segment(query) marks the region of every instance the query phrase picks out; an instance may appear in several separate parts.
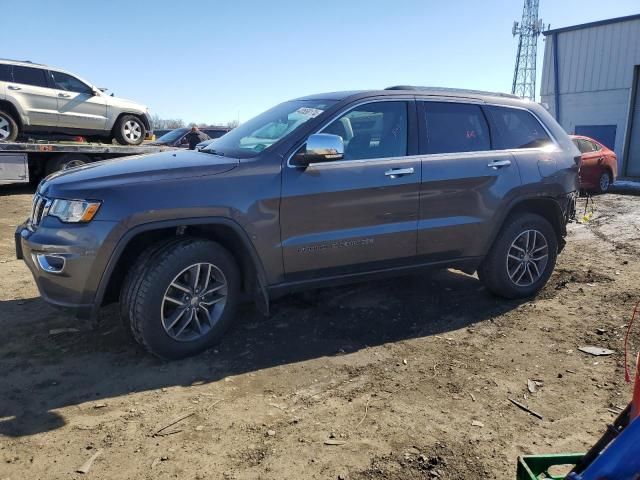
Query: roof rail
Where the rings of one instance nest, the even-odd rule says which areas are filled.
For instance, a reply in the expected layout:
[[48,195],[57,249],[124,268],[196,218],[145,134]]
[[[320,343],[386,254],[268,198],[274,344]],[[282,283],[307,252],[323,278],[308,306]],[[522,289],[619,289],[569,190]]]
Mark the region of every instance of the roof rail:
[[418,91],[430,91],[454,94],[463,94],[486,95],[510,98],[521,98],[516,95],[507,93],[493,92],[484,91],[468,89],[451,88],[443,87],[412,86],[406,85],[398,85],[385,88],[385,90],[395,90]]
[[36,63],[29,60],[18,60],[14,59],[0,58],[0,61],[6,61],[20,63],[27,63],[35,65],[39,65],[43,66],[45,64]]

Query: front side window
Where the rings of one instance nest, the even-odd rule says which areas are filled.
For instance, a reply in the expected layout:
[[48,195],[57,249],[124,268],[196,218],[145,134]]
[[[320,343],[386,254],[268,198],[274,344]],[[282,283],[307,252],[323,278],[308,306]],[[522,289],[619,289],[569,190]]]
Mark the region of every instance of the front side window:
[[597,143],[590,141],[586,141],[590,144],[593,151],[599,151],[603,148],[598,144]]
[[55,88],[61,90],[78,93],[85,94],[91,93],[91,88],[83,82],[76,78],[70,75],[60,72],[51,71],[51,75]]
[[494,148],[499,150],[506,149],[540,148],[552,143],[551,139],[537,119],[527,110],[494,106],[487,106],[486,109],[492,121],[492,131]]
[[251,158],[256,156],[264,150],[291,133],[308,121],[318,116],[336,102],[332,100],[295,100],[280,104],[268,110],[235,128],[201,151],[207,153],[211,153],[239,158]]
[[427,153],[434,154],[483,151],[490,150],[491,146],[488,126],[481,108],[477,105],[441,102],[424,102]]
[[13,68],[13,82],[28,85],[43,87],[48,87],[45,70],[29,67],[14,65]]
[[334,134],[343,138],[345,149],[344,160],[360,160],[364,159],[398,157],[407,155],[407,104],[403,101],[394,101],[390,102],[378,102],[361,105],[349,111],[322,129],[322,133]]

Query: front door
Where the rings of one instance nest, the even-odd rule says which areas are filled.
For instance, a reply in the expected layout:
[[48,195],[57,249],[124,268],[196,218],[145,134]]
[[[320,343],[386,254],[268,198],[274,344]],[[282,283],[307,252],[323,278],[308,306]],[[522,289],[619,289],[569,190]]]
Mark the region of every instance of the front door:
[[416,233],[421,166],[420,157],[411,154],[417,153],[414,131],[415,106],[413,101],[380,101],[364,103],[351,108],[319,131],[342,136],[345,146],[345,154],[343,160],[311,164],[305,168],[289,166],[284,167],[280,217],[284,267],[287,280],[292,281],[305,278],[363,271],[414,261],[416,250]]
[[69,128],[84,130],[105,130],[107,121],[107,101],[102,95],[94,93],[92,88],[73,76],[60,72],[50,71],[51,79],[57,99],[57,105],[59,116],[59,126]]

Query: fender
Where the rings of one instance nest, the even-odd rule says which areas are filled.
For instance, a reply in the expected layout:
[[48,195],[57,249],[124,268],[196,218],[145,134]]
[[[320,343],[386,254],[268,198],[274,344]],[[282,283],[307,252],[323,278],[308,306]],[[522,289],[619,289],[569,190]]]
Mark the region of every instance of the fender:
[[238,235],[249,254],[256,272],[257,282],[261,296],[261,302],[260,309],[268,312],[269,298],[266,282],[266,276],[263,265],[253,245],[244,229],[236,221],[223,217],[194,217],[192,218],[174,219],[140,224],[130,229],[120,238],[109,259],[99,282],[90,316],[90,321],[95,322],[108,285],[114,270],[123,252],[131,240],[137,235],[144,232],[161,229],[185,227],[199,225],[223,225],[229,227]]
[[504,209],[501,209],[495,224],[496,226],[488,239],[488,243],[484,250],[488,252],[501,230],[508,216],[521,205],[526,202],[533,201],[553,205],[556,218],[557,225],[552,224],[553,228],[559,227],[559,231],[561,238],[558,239],[559,251],[564,247],[564,242],[563,238],[566,234],[566,225],[564,221],[562,209],[560,205],[557,197],[549,196],[548,193],[538,194],[539,195],[532,194],[523,196],[519,196],[511,200]]

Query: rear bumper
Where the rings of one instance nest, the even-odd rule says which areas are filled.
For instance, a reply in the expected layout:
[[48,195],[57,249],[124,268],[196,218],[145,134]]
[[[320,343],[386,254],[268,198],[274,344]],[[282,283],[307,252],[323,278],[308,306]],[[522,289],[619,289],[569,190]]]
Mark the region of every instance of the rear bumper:
[[20,225],[15,232],[16,257],[24,261],[31,272],[41,296],[48,304],[72,313],[79,319],[88,320],[94,316],[96,292],[91,286],[95,284],[94,271],[97,249],[113,226],[112,222],[93,222],[83,225],[75,225],[63,228],[58,225],[45,226],[46,220],[52,220],[58,224],[56,219],[45,219],[36,230],[30,229],[27,223]]

